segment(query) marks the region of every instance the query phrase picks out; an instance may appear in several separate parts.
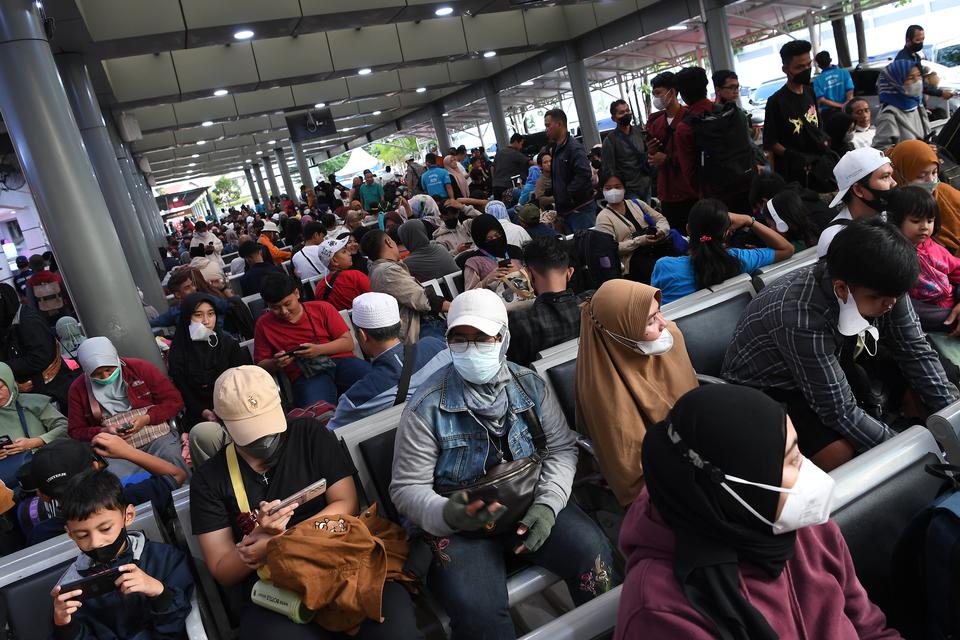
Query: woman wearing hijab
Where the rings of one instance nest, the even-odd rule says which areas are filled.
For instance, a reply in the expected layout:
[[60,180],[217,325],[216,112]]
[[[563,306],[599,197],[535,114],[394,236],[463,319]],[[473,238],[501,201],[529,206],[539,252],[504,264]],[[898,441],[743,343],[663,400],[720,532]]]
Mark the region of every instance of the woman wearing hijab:
[[511,221],[506,207],[502,201],[496,200],[491,200],[486,205],[484,211],[499,220],[506,234],[507,243],[514,246],[521,247],[531,240],[529,233],[522,227],[516,224]]
[[62,411],[66,411],[68,404],[68,390],[75,376],[64,363],[59,347],[47,321],[33,307],[20,304],[20,299],[14,288],[4,282],[0,287],[0,360],[6,363],[12,371],[21,392],[45,395],[54,399]]
[[591,438],[604,476],[621,504],[627,506],[636,499],[644,484],[640,455],[645,435],[650,426],[664,419],[678,398],[698,386],[696,375],[686,351],[683,335],[674,323],[665,319],[660,312],[660,292],[652,287],[622,279],[605,282],[581,309],[580,338],[576,385],[577,427]]
[[465,151],[451,150],[453,152],[443,157],[443,163],[444,167],[449,173],[454,182],[455,197],[468,197],[470,194],[468,183],[468,174],[461,162],[465,156]]
[[[81,344],[76,355],[84,374],[72,382],[69,391],[69,435],[76,440],[89,441],[97,434],[105,431],[122,437],[128,441],[139,432],[149,427],[148,434],[157,434],[153,439],[138,446],[142,451],[161,458],[186,470],[186,466],[181,454],[181,445],[167,424],[185,407],[180,393],[163,373],[147,361],[135,358],[120,358],[112,342],[107,337],[90,337]],[[125,430],[103,424],[109,417],[144,408],[145,412],[129,421]],[[145,439],[143,435],[134,442]]]
[[414,277],[421,282],[443,277],[448,274],[460,271],[452,255],[442,246],[431,240],[423,222],[417,218],[407,221],[399,227],[398,234],[401,241],[410,253],[405,259],[405,263]]
[[503,226],[494,216],[484,213],[473,219],[471,227],[471,236],[480,254],[467,259],[463,270],[465,289],[489,288],[498,292],[504,287],[500,279],[522,266],[520,259],[522,252],[518,246],[509,246]]
[[185,427],[189,431],[200,422],[216,420],[212,412],[213,406],[213,385],[219,375],[229,368],[251,363],[249,351],[241,347],[234,338],[217,329],[216,299],[205,293],[195,293],[186,297],[181,304],[181,311],[169,353],[168,366],[169,376],[182,396],[185,406]]
[[[829,518],[834,480],[799,452],[796,432],[782,406],[755,389],[732,385],[711,385],[691,391],[677,402],[666,420],[650,428],[641,453],[647,487],[630,509],[621,529],[620,545],[627,557],[627,576],[620,599],[615,640],[710,640],[773,640],[777,638],[828,638],[832,640],[877,640],[901,637],[887,626],[883,613],[871,603],[858,579],[843,535]],[[750,420],[743,419],[748,406]]]
[[873,143],[874,147],[881,150],[905,140],[925,140],[930,132],[928,115],[922,104],[923,82],[919,66],[912,60],[895,60],[880,73],[877,85],[879,94],[880,108],[875,124],[876,130]]
[[898,185],[909,185],[918,186],[931,191],[938,205],[940,226],[935,238],[952,253],[956,253],[960,248],[960,192],[948,183],[939,181],[939,173],[940,161],[936,152],[930,145],[920,140],[909,140],[898,144],[887,153],[895,171],[894,175]]
[[31,458],[33,451],[56,439],[67,437],[67,418],[56,409],[49,397],[37,394],[19,392],[12,369],[4,363],[0,362],[0,436],[9,438],[11,443],[2,447],[2,458],[0,458],[0,478],[7,487],[16,487],[18,482],[16,476],[17,470]]
[[[546,568],[565,580],[575,603],[583,603],[615,586],[609,545],[599,527],[569,500],[577,459],[574,433],[568,427],[556,401],[538,374],[505,360],[510,338],[506,308],[500,297],[484,289],[460,293],[449,306],[447,341],[453,363],[436,372],[407,403],[398,427],[390,494],[396,509],[415,526],[435,553],[427,578],[432,590],[451,617],[452,636],[460,640],[516,637],[508,612],[505,558],[514,555]],[[463,488],[491,473],[499,477],[501,462],[518,461],[531,457],[537,449],[548,451],[539,468],[533,470],[527,490],[514,492],[513,506],[498,501],[508,484],[501,482],[496,493],[480,497]]]

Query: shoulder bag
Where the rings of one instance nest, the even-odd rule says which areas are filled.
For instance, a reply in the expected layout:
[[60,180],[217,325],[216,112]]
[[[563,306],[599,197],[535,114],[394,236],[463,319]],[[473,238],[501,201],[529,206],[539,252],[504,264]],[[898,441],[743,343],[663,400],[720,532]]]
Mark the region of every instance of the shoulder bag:
[[[111,427],[118,428],[129,424],[138,417],[147,414],[152,405],[123,412],[104,418],[101,407],[93,393],[92,383],[88,375],[84,374],[83,376],[93,419],[104,427]],[[146,426],[124,439],[133,447],[140,449],[157,439],[169,433],[171,429],[170,425],[165,421],[159,424]]]

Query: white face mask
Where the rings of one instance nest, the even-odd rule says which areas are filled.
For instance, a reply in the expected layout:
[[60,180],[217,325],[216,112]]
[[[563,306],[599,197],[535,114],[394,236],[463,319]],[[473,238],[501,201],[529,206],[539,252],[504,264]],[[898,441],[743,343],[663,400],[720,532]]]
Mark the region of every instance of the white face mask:
[[652,99],[652,105],[655,110],[661,111],[666,109],[666,103],[664,99],[660,96],[654,95]]
[[905,85],[905,95],[912,97],[918,97],[922,94],[923,88],[923,83],[920,81],[918,81]]
[[656,340],[648,341],[640,341],[634,340],[613,332],[601,327],[602,330],[614,340],[626,347],[643,355],[661,355],[671,350],[674,343],[673,337],[670,331],[665,327]]
[[211,336],[215,337],[215,333],[199,322],[191,321],[189,325],[189,334],[192,341],[201,341],[206,340],[208,341]]
[[621,189],[604,189],[603,192],[603,196],[607,203],[614,204],[620,203],[624,200],[625,194],[625,190]]
[[804,527],[822,524],[829,519],[835,482],[833,478],[805,457],[801,463],[796,481],[791,489],[758,483],[727,475],[723,475],[726,480],[788,495],[780,515],[776,522],[771,522],[760,514],[724,482],[720,485],[753,515],[772,528],[772,532],[777,535],[797,530]]
[[476,384],[483,384],[491,381],[501,369],[502,364],[500,358],[501,342],[470,344],[465,352],[461,353],[451,351],[452,362],[457,372],[464,380]]
[[[858,336],[862,342],[869,355],[876,355],[876,344],[879,338],[879,330],[860,314],[853,295],[848,289],[846,302],[845,303],[834,290],[839,306],[838,329],[842,335],[850,337]],[[865,340],[866,333],[872,336],[874,348],[872,353]]]

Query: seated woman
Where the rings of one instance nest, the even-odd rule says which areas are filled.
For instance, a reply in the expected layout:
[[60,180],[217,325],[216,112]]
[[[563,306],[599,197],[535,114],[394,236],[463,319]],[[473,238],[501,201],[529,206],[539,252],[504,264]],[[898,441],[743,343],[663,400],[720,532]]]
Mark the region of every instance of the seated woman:
[[[691,391],[677,402],[665,421],[649,428],[641,457],[648,486],[629,511],[621,529],[620,544],[627,557],[627,573],[617,615],[615,640],[654,640],[730,638],[769,640],[777,638],[828,638],[832,640],[878,640],[902,637],[887,626],[883,613],[871,601],[857,578],[848,548],[838,527],[829,519],[834,480],[799,452],[796,431],[781,405],[754,389],[731,385],[711,385]],[[744,420],[744,407],[749,407],[750,420]]]
[[[600,528],[569,500],[577,460],[576,435],[569,429],[556,400],[536,373],[505,361],[510,339],[506,307],[501,299],[486,289],[466,291],[455,298],[448,313],[448,343],[453,361],[420,386],[404,410],[397,433],[390,495],[397,509],[435,550],[427,582],[451,619],[452,636],[460,640],[516,637],[508,609],[505,558],[512,554],[552,571],[565,580],[575,603],[580,604],[610,589],[616,583],[611,563],[611,549]],[[520,461],[545,448],[549,453],[522,488],[501,477],[503,463]],[[481,497],[470,485],[483,479],[495,481],[499,490]],[[513,504],[500,504],[506,492]]]
[[603,183],[603,194],[606,205],[597,216],[596,229],[614,237],[618,244],[619,253],[623,267],[623,277],[638,282],[649,283],[654,265],[659,257],[680,255],[675,250],[669,236],[670,227],[668,221],[659,212],[640,200],[624,200],[626,191],[623,181],[618,175],[613,174],[606,177]]
[[[741,273],[753,274],[759,268],[790,258],[794,252],[793,245],[782,236],[750,216],[728,212],[726,207],[721,201],[714,199],[703,199],[691,208],[688,221],[689,243],[689,255],[680,257],[665,257],[658,260],[654,267],[651,284],[662,291],[662,303],[666,304],[704,288],[715,286]],[[750,230],[769,247],[760,249],[726,249],[726,241],[728,234],[741,228]]]
[[[68,434],[74,439],[89,442],[99,433],[105,432],[120,436],[135,447],[187,470],[186,464],[181,454],[181,443],[168,424],[184,407],[183,398],[165,374],[147,361],[135,358],[121,358],[110,340],[105,337],[90,337],[81,344],[76,355],[84,374],[72,382],[69,392]],[[134,411],[140,415],[122,415]]]
[[168,369],[169,377],[180,392],[185,404],[185,415],[182,423],[190,435],[191,457],[196,467],[207,459],[220,447],[212,450],[204,445],[213,437],[217,441],[222,440],[222,430],[213,411],[213,390],[216,379],[227,369],[251,363],[250,352],[245,348],[241,348],[235,339],[217,329],[217,314],[214,297],[204,293],[195,293],[186,297],[181,304],[181,311],[176,332],[173,337],[168,359]]
[[894,177],[899,185],[916,185],[931,192],[939,209],[939,226],[934,232],[936,240],[955,255],[960,248],[960,192],[948,183],[939,181],[940,160],[935,150],[928,144],[920,140],[909,140],[898,144],[886,154],[890,157],[895,172]]
[[640,464],[640,453],[647,427],[663,420],[678,398],[699,384],[686,351],[683,336],[675,324],[664,319],[660,311],[660,292],[649,286],[620,279],[605,282],[582,307],[576,387],[578,428],[591,438],[603,475],[621,504],[628,505],[635,500],[643,486],[643,470]]
[[489,214],[482,214],[473,219],[470,230],[471,236],[479,254],[467,259],[463,270],[465,290],[487,288],[499,293],[505,288],[501,279],[510,273],[522,267],[521,257],[522,251],[519,247],[508,245],[505,232],[498,219]]
[[45,395],[56,401],[61,411],[68,413],[68,390],[76,375],[68,367],[61,356],[59,345],[46,320],[31,306],[21,305],[19,296],[14,288],[3,282],[0,286],[0,360],[6,363],[13,372],[18,387],[21,392]]
[[925,140],[931,131],[926,109],[923,104],[923,83],[920,66],[912,60],[903,59],[894,61],[881,72],[877,82],[880,106],[876,122],[876,131],[873,142],[873,147],[882,150],[897,143],[908,140]]
[[504,230],[508,245],[520,247],[529,242],[531,238],[528,232],[521,226],[512,222],[506,206],[501,200],[490,200],[483,208],[484,212],[490,214],[499,221]]
[[67,418],[56,409],[49,397],[37,394],[19,393],[13,372],[7,364],[0,362],[0,437],[9,438],[9,443],[0,448],[0,480],[8,487],[18,486],[17,472],[20,467],[30,460],[34,451],[56,439],[67,437]]
[[764,223],[786,238],[793,246],[796,253],[811,247],[816,247],[819,239],[820,232],[812,221],[801,197],[795,190],[784,190],[766,201],[762,213]]
[[412,219],[407,221],[399,228],[398,233],[400,240],[410,253],[404,261],[411,273],[418,281],[423,282],[443,277],[448,274],[460,271],[451,253],[442,246],[432,240],[422,220],[418,219]]

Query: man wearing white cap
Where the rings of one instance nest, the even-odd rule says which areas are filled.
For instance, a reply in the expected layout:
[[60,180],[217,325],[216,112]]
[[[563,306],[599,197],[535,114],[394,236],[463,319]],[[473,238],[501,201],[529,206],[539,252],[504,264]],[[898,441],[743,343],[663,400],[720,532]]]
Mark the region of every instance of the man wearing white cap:
[[[193,534],[197,536],[204,559],[214,579],[223,586],[242,586],[245,599],[258,578],[256,570],[266,564],[268,542],[299,522],[335,514],[357,514],[359,506],[352,463],[334,436],[313,417],[286,421],[276,384],[268,372],[257,366],[242,366],[226,370],[215,382],[213,394],[214,411],[226,427],[227,436],[219,452],[195,470],[190,501]],[[392,637],[419,638],[409,594],[397,583],[387,583],[382,591],[384,622],[364,621],[357,638],[384,637],[376,632],[391,629]],[[244,637],[302,637],[302,627],[285,616],[259,606],[244,606],[240,622]],[[326,479],[326,492],[301,504],[294,503],[272,514],[268,511],[279,506],[281,501],[321,479]],[[230,468],[235,466],[249,507],[258,510],[256,522],[243,517],[234,488]],[[249,522],[252,530],[244,535],[240,522]]]
[[269,221],[265,221],[258,239],[258,242],[267,248],[274,263],[279,266],[285,261],[290,259],[292,254],[288,251],[282,251],[276,247],[279,237],[279,229],[275,222]]
[[[436,553],[427,578],[432,592],[451,616],[452,637],[462,640],[516,637],[508,610],[505,557],[516,554],[563,577],[576,604],[580,604],[616,586],[610,547],[600,528],[569,499],[577,461],[576,438],[544,382],[536,373],[505,360],[511,337],[504,300],[488,289],[473,289],[458,295],[449,307],[447,336],[452,362],[423,383],[407,404],[397,430],[390,495],[398,511],[413,525],[443,543],[443,562]],[[526,489],[515,485],[495,470],[502,462],[528,459],[538,450],[548,452]],[[497,476],[482,498],[464,488],[490,473]],[[470,535],[484,528],[486,536]]]
[[834,167],[834,176],[840,189],[829,206],[835,208],[841,201],[846,205],[841,211],[821,233],[817,248],[817,258],[824,258],[834,237],[845,225],[838,221],[862,219],[884,213],[887,205],[887,192],[898,185],[893,176],[894,172],[889,158],[877,149],[869,148],[862,148],[847,152]]
[[404,345],[400,339],[400,312],[396,299],[388,294],[372,292],[359,295],[353,301],[352,318],[360,347],[370,359],[372,367],[369,373],[357,382],[340,397],[335,414],[326,427],[335,429],[403,402],[415,393],[418,387],[434,373],[452,362],[444,341],[435,337],[423,337],[413,345]]
[[371,291],[370,282],[368,276],[359,270],[352,269],[353,265],[352,255],[347,247],[350,236],[339,239],[330,236],[320,244],[317,254],[322,267],[326,268],[327,272],[323,279],[318,282],[315,291],[315,299],[328,302],[339,311],[351,308],[354,300],[358,295]]

